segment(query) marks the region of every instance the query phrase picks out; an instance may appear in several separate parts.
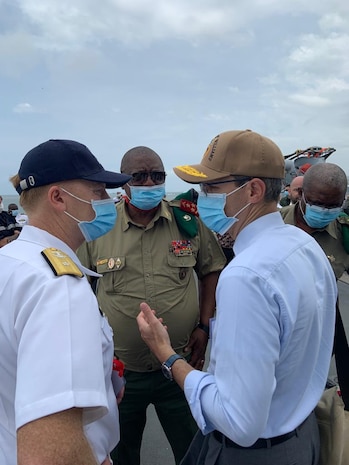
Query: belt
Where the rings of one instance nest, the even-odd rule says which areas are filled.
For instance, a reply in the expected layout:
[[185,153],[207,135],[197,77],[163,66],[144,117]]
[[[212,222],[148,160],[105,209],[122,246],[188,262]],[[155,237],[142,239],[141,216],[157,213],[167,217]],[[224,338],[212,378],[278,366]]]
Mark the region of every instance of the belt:
[[240,449],[254,449],[269,448],[281,443],[282,443],[295,436],[297,433],[298,428],[290,432],[279,436],[266,439],[260,437],[255,443],[250,446],[246,447],[241,446],[228,438],[220,432],[216,430],[213,432],[213,436],[214,436],[216,440],[223,444],[225,443],[226,447],[232,447]]

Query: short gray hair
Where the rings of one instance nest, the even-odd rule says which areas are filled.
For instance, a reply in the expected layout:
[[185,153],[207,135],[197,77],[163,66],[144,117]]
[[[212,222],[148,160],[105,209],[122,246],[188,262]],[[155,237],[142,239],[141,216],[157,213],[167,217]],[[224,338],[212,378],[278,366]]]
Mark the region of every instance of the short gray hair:
[[[262,177],[264,178],[258,178],[263,181],[266,187],[266,189],[264,199],[267,202],[271,202],[273,201],[278,202],[282,187],[283,180],[282,179],[274,178],[268,178]],[[244,182],[246,182],[246,176],[240,176],[236,175],[234,180],[240,184],[238,185],[243,185]],[[254,177],[250,177],[251,180]]]
[[348,180],[345,172],[337,164],[323,162],[313,165],[308,169],[304,175],[303,186],[303,191],[305,192],[310,189],[316,187],[320,189],[325,186],[328,186],[343,193],[343,197],[345,196],[347,189]]

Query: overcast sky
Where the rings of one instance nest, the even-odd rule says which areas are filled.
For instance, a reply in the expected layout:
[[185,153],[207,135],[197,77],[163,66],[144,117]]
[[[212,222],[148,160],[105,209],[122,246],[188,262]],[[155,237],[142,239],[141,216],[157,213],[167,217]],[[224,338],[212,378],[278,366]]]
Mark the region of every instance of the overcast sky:
[[146,145],[155,150],[163,159],[167,173],[167,192],[185,190],[192,187],[175,177],[172,166],[199,162],[210,140],[220,132],[231,129],[252,129],[273,139],[285,155],[311,146],[334,147],[337,151],[327,160],[338,164],[349,174],[349,0],[49,0],[0,0],[0,125],[1,163],[0,194],[16,193],[8,181],[9,176],[17,172],[21,160],[29,149],[50,138],[74,139],[87,145],[107,170],[119,170],[122,155],[133,146]]

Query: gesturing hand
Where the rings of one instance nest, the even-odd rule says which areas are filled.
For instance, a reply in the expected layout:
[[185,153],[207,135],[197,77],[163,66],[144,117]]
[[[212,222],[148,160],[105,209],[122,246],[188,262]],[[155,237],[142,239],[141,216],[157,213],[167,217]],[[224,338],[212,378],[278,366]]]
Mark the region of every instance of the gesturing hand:
[[165,361],[174,352],[171,346],[170,339],[167,331],[167,327],[163,325],[163,319],[155,317],[155,311],[150,308],[148,304],[144,303],[140,303],[140,312],[137,317],[137,322],[142,338],[154,354],[159,360],[161,362]]

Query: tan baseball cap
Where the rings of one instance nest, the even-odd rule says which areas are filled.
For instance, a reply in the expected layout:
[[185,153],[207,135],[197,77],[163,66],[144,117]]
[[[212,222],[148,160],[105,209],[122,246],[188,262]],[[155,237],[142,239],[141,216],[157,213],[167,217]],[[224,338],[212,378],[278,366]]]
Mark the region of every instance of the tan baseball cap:
[[250,130],[233,130],[219,134],[211,141],[204,154],[200,164],[177,166],[173,168],[176,175],[185,181],[191,183],[203,183],[218,180],[233,175],[239,175],[255,177],[262,177],[283,179],[285,175],[285,162],[281,151],[277,145],[270,139]]

